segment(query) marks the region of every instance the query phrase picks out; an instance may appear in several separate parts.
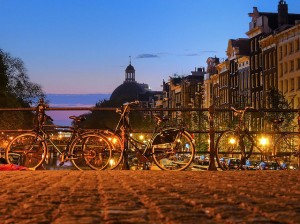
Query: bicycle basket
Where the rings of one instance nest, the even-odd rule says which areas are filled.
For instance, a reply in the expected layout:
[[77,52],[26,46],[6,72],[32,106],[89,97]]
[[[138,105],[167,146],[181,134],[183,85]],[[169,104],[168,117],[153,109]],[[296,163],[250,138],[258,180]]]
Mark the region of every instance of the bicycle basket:
[[163,130],[162,132],[155,136],[155,137],[153,141],[152,145],[164,144],[165,143],[170,143],[174,142],[179,131],[180,130],[174,129],[170,129],[166,130]]

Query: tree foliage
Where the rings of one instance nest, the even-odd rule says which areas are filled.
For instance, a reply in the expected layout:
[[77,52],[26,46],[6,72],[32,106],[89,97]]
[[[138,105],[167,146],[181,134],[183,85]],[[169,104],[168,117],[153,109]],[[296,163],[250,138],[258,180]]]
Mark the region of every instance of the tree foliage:
[[[116,113],[116,109],[119,108],[119,103],[109,100],[102,100],[104,101],[100,101],[94,106],[97,108],[101,108],[104,110],[95,110],[90,113],[86,114],[85,115],[86,119],[83,123],[82,121],[81,127],[87,128],[98,129],[107,129],[114,130],[120,118],[120,114]],[[141,130],[142,129],[148,129],[153,127],[153,123],[151,119],[148,118],[150,117],[145,117],[143,112],[139,111],[131,111],[130,114],[130,123],[132,127],[132,128]]]
[[282,126],[284,129],[289,130],[291,129],[293,125],[292,124],[294,119],[296,115],[292,112],[289,112],[288,109],[292,109],[288,102],[285,98],[282,92],[281,92],[274,88],[271,88],[269,94],[269,102],[271,106],[271,109],[278,109],[278,111],[274,112],[269,112],[265,113],[265,119],[269,122],[274,119],[283,118],[284,122]]
[[[12,57],[9,53],[7,53],[0,49],[0,108],[20,108],[29,107],[37,102],[38,98],[45,97],[41,87],[37,84],[30,81],[25,67],[23,61],[19,58]],[[0,114],[0,129],[11,129],[31,127],[32,123],[32,118],[33,114],[29,111],[11,111],[5,112],[1,111]]]

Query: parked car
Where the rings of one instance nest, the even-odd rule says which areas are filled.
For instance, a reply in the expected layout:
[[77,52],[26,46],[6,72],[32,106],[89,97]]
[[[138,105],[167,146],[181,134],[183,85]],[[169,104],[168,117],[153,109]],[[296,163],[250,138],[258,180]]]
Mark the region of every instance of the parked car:
[[282,169],[280,165],[276,162],[270,161],[262,161],[258,164],[260,165],[258,166],[260,170],[278,170]]
[[227,168],[229,170],[233,170],[238,169],[241,163],[241,160],[237,158],[226,157],[222,157],[220,160],[221,163],[223,163],[223,166]]
[[255,170],[259,169],[259,167],[260,161],[254,160],[246,160],[246,164],[244,165],[243,166],[244,169],[249,170]]

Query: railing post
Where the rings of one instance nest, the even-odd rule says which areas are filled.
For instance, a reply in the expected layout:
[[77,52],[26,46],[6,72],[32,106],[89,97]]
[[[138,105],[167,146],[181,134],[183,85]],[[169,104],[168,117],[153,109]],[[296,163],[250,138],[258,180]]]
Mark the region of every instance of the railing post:
[[[300,133],[300,106],[298,109],[298,138],[300,138],[300,135],[299,137]],[[297,157],[298,155],[297,161],[298,169],[300,166],[300,145],[298,141],[299,146],[298,144],[298,148]]]
[[215,132],[214,127],[214,114],[215,110],[214,105],[213,105],[209,107],[209,142],[210,160],[208,170],[213,171],[217,170],[215,163],[215,158],[216,152],[215,154],[214,139]]

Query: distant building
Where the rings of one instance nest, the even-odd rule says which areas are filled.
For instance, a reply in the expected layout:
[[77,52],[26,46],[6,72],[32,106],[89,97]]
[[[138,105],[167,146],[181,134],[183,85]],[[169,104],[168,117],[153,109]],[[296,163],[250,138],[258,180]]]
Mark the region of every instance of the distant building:
[[[278,76],[276,71],[276,67],[275,63],[276,59],[276,52],[278,48],[275,48],[270,37],[269,37],[270,45],[266,48],[266,41],[263,45],[263,49],[259,46],[263,39],[274,33],[282,31],[290,27],[290,26],[294,26],[297,20],[300,20],[300,14],[288,14],[288,6],[285,0],[280,0],[278,4],[278,13],[262,12],[258,11],[257,7],[253,7],[253,12],[248,14],[252,19],[249,25],[249,30],[247,34],[250,40],[250,74],[252,83],[251,92],[251,101],[259,102],[253,106],[256,108],[264,107],[266,105],[267,97],[266,99],[268,89],[271,83],[266,83],[268,79],[274,80],[273,83],[276,87],[275,81],[276,82]],[[264,87],[264,83],[268,85],[267,87]]]
[[[205,70],[204,68],[195,68],[195,71],[191,71],[192,75],[183,76],[179,76],[175,75],[168,80],[168,82],[163,81],[163,103],[162,101],[163,108],[202,108],[204,104],[203,86]],[[171,113],[173,118],[180,119],[182,114],[179,110]]]
[[161,91],[153,91],[149,88],[148,84],[142,83],[138,83],[135,79],[135,69],[131,64],[131,60],[130,63],[125,70],[125,78],[124,82],[115,89],[112,93],[110,99],[110,101],[116,105],[120,105],[126,102],[129,102],[137,100],[141,101],[148,107],[154,107],[155,105],[155,99],[158,97],[156,96],[162,93]]

